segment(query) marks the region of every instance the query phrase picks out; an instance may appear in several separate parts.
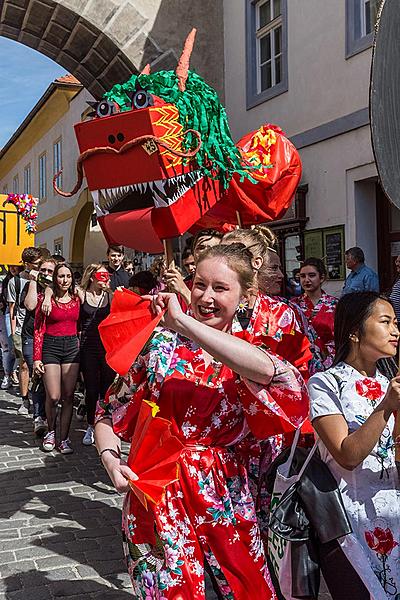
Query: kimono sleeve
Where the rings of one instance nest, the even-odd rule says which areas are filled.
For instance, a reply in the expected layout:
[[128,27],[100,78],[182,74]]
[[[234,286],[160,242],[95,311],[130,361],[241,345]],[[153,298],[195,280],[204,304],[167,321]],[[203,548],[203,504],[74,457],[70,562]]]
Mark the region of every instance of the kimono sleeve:
[[275,372],[271,382],[267,385],[262,385],[242,377],[239,386],[239,394],[247,422],[253,434],[259,439],[265,439],[274,435],[292,432],[303,424],[308,415],[309,409],[308,393],[303,378],[295,367],[268,350],[262,348],[274,364]]
[[329,372],[315,374],[311,377],[308,383],[308,387],[310,399],[310,420],[312,421],[316,418],[321,416],[337,414],[344,415],[340,399],[340,393],[337,385],[334,379],[330,376]]
[[103,419],[111,419],[113,428],[115,434],[125,441],[130,442],[134,430],[141,401],[149,397],[149,391],[147,383],[146,360],[144,356],[140,355],[130,369],[126,376],[117,376],[113,383],[108,390],[103,400],[98,401],[96,409],[95,424]]

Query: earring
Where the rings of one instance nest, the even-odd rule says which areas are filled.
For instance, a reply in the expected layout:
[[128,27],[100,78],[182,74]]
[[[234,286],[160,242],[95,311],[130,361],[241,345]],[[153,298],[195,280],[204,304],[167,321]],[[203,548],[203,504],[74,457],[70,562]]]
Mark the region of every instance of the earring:
[[359,342],[359,338],[358,337],[354,335],[350,335],[349,338],[352,342],[357,343]]

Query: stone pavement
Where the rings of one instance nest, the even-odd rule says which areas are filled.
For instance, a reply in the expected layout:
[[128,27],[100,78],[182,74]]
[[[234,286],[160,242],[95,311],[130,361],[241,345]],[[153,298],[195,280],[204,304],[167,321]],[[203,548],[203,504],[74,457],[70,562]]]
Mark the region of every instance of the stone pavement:
[[64,456],[55,451],[44,454],[32,431],[32,417],[18,415],[16,411],[21,401],[12,393],[0,391],[0,600],[44,600],[70,598],[128,600],[132,595],[123,559],[120,530],[120,512],[121,498],[110,485],[107,474],[101,466],[94,447],[84,447],[81,442],[84,429],[76,419],[73,423],[71,437],[75,451],[74,455]]
[[[32,431],[32,417],[17,415],[17,409],[21,401],[11,389],[11,393],[0,390],[0,600],[46,600],[74,598],[87,600],[102,599],[127,600],[133,597],[123,558],[120,531],[120,507],[123,499],[114,491],[93,447],[84,447],[81,442],[84,430],[83,424],[74,418],[71,430],[71,438],[75,451],[72,455],[63,456],[56,451],[44,453]],[[329,594],[321,589],[320,600],[330,600]],[[206,600],[213,600],[216,595],[208,588]]]

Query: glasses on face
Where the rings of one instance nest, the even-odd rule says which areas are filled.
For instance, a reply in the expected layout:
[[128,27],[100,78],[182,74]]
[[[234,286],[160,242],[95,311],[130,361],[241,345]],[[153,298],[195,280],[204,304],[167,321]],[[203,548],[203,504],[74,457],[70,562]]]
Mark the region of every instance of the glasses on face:
[[110,280],[110,276],[108,272],[96,272],[95,274],[94,272],[94,277],[97,281],[106,283]]

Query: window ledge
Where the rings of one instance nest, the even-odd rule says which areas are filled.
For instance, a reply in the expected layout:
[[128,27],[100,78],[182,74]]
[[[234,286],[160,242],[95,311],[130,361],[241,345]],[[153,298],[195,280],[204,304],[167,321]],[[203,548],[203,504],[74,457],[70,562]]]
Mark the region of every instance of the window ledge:
[[267,101],[284,93],[288,91],[288,83],[284,81],[258,94],[254,94],[248,93],[247,98],[246,106],[246,110],[250,110],[255,107]]
[[347,60],[360,53],[371,48],[373,44],[373,34],[371,33],[362,38],[355,40],[348,44],[346,51],[345,59]]

